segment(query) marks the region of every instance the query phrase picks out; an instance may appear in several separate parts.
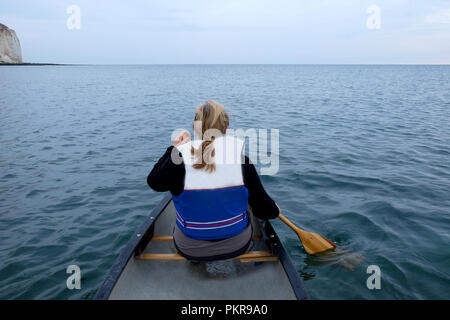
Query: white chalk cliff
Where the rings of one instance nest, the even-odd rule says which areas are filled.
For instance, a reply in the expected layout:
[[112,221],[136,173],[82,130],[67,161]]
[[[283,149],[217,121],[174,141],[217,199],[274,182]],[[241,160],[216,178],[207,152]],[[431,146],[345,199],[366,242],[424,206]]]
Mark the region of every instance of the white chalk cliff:
[[4,25],[0,23],[0,63],[22,63],[22,56],[20,43],[18,38],[14,30],[10,29]]

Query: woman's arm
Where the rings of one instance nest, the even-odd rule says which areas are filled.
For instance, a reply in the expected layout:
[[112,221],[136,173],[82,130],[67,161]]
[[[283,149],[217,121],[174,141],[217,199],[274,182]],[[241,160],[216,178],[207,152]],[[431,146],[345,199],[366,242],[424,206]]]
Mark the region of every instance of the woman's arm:
[[278,207],[274,200],[267,194],[261,182],[256,169],[247,156],[245,156],[245,160],[242,166],[244,183],[249,192],[249,198],[248,200],[249,204],[252,208],[253,213],[257,218],[264,219],[272,219],[277,218],[280,212]]
[[[151,171],[147,178],[147,182],[150,187],[154,190],[160,192],[170,191],[175,196],[181,194],[184,188],[185,168],[183,162],[176,164],[173,162],[171,157],[172,151],[175,147],[171,145],[155,165]],[[181,154],[179,154],[181,160],[182,159]]]
[[[188,131],[185,130],[180,132],[173,142],[172,146],[169,147],[164,154],[155,165],[147,178],[147,183],[153,190],[161,192],[169,191],[176,196],[182,193],[184,189],[185,169],[181,154],[176,147],[192,140]],[[178,155],[178,157],[171,157],[174,156]],[[177,160],[176,163],[172,160]]]

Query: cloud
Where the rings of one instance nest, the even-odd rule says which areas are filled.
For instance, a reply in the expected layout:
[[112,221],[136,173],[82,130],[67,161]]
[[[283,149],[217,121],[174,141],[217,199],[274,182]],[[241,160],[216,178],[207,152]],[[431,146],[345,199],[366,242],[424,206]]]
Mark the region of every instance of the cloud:
[[446,9],[442,9],[429,14],[426,17],[426,21],[430,24],[450,24],[450,8]]

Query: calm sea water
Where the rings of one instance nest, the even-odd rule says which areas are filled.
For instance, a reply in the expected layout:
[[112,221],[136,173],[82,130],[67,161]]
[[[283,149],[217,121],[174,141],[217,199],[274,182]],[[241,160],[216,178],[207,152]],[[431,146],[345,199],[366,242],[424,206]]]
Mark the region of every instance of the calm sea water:
[[[207,99],[216,99],[229,108],[232,128],[275,128],[280,130],[280,169],[276,175],[261,177],[266,189],[295,224],[323,235],[340,245],[365,255],[365,261],[352,272],[307,256],[294,233],[277,220],[274,224],[303,278],[312,299],[450,299],[450,66],[251,66],[54,66],[0,67],[0,299],[92,299],[106,273],[131,235],[164,196],[149,189],[145,177],[170,142],[170,135],[175,128],[190,128],[195,106]],[[66,289],[66,267],[72,264],[78,264],[82,271],[82,290]],[[368,265],[378,265],[381,270],[381,290],[368,290],[366,285]]]

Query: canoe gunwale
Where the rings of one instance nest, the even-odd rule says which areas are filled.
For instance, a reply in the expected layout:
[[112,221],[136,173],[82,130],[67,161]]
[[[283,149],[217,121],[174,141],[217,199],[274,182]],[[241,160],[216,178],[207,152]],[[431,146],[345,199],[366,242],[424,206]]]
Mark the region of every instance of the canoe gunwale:
[[294,292],[298,300],[309,300],[307,292],[299,275],[290,257],[271,224],[267,219],[264,224],[264,229],[269,241],[272,252],[277,255],[288,278]]
[[[155,222],[159,216],[166,208],[172,200],[171,194],[169,192],[158,205],[153,210],[144,222],[139,227],[125,246],[121,251],[118,257],[106,275],[94,298],[96,300],[107,300],[131,257],[140,255],[150,241],[154,233],[154,228]],[[307,293],[291,259],[272,226],[268,220],[266,220],[263,227],[267,236],[267,241],[270,246],[271,251],[277,256],[288,278],[295,295],[298,300],[303,300],[308,299]]]

